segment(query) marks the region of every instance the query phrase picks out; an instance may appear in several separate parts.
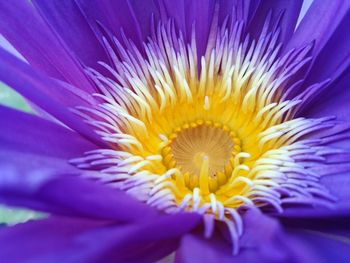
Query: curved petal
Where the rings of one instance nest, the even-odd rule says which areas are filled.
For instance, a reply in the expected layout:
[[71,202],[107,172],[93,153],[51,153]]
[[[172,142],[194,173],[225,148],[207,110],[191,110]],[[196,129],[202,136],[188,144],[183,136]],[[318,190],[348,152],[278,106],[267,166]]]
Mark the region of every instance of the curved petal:
[[[73,214],[81,214],[98,217],[99,216],[121,220],[126,219],[130,216],[134,218],[141,217],[141,213],[147,214],[148,208],[120,191],[103,186],[96,182],[76,177],[82,172],[68,163],[69,159],[81,156],[86,151],[95,149],[95,145],[73,132],[63,127],[37,117],[0,106],[0,151],[0,200],[8,204],[25,206],[46,211]],[[134,206],[135,210],[129,210],[124,206]],[[110,207],[111,202],[114,206]]]
[[[240,262],[238,258],[242,252],[240,252],[239,256],[233,256],[229,246],[222,240],[220,238],[208,240],[204,239],[198,235],[192,235],[187,235],[183,237],[179,248],[177,251],[175,261],[177,263],[192,263],[201,262],[205,263],[218,262],[224,263],[233,262]],[[245,262],[255,262],[251,260],[254,258],[246,258],[248,261]]]
[[347,69],[340,78],[326,88],[315,100],[312,104],[307,106],[305,110],[302,114],[308,117],[313,117],[336,116],[338,120],[350,120],[349,110],[349,104],[348,104],[350,97],[349,87],[350,83],[350,69]]
[[350,1],[348,0],[345,1],[341,0],[325,0],[321,1],[314,1],[302,20],[297,29],[286,48],[287,51],[293,48],[297,48],[316,40],[314,54],[317,55],[327,42],[334,32],[343,18],[349,10],[350,6]]
[[316,58],[307,78],[305,85],[323,80],[329,78],[331,82],[327,86],[315,99],[312,103],[306,106],[303,114],[307,116],[313,117],[329,115],[335,115],[341,120],[349,120],[349,112],[348,101],[350,97],[348,86],[350,85],[350,53],[349,49],[350,41],[350,37],[347,33],[350,20],[350,12],[348,12],[339,25],[332,36]]
[[[349,187],[350,183],[350,165],[348,165],[345,167],[347,171],[343,172],[338,170],[333,174],[321,178],[321,182],[330,192],[331,193],[335,195],[338,199],[337,203],[341,203],[346,204],[350,207],[350,191]],[[333,165],[336,166],[338,165]]]
[[225,263],[234,262],[315,262],[316,257],[300,246],[288,237],[281,228],[277,221],[262,214],[256,210],[251,210],[248,214],[244,216],[244,220],[245,230],[240,242],[242,247],[237,255],[233,255],[229,245],[222,238],[217,236],[209,240],[206,240],[198,236],[193,235],[189,235],[183,238],[179,249],[176,255],[176,262],[181,263],[204,262],[202,263],[219,262]]
[[69,127],[78,132],[83,136],[100,145],[104,145],[92,129],[87,126],[83,121],[71,112],[60,103],[58,98],[53,97],[53,93],[59,97],[66,96],[72,97],[72,94],[69,95],[59,83],[47,78],[34,70],[30,66],[11,55],[7,52],[0,49],[0,80],[2,81],[14,89],[31,102],[59,120],[60,121]]
[[291,243],[284,231],[283,228],[277,220],[264,214],[258,208],[250,208],[243,217],[244,232],[241,238],[240,243],[242,249],[241,258],[242,262],[246,262],[246,258],[250,258],[254,261],[259,261],[260,259],[265,262],[284,262],[288,259],[292,262],[307,262],[300,260],[304,258],[312,258],[313,256],[304,251],[299,251],[296,255],[294,249],[299,245]]
[[[194,214],[178,214],[171,216],[162,216],[156,219],[149,220],[142,223],[122,225],[116,225],[104,221],[100,222],[69,218],[54,218],[31,222],[13,227],[0,229],[0,243],[2,247],[0,254],[0,258],[5,258],[13,262],[23,262],[24,259],[30,262],[127,262],[153,262],[165,256],[175,249],[176,241],[181,235],[191,230],[199,221],[199,216]],[[22,253],[18,253],[18,243],[21,243],[21,249]],[[34,236],[36,242],[32,242]]]
[[188,31],[186,23],[186,4],[184,0],[175,1],[167,0],[158,0],[158,6],[161,20],[165,21],[170,18],[174,20],[178,28],[184,35],[188,37]]
[[284,0],[265,0],[260,2],[250,24],[249,33],[257,37],[259,36],[262,29],[270,12],[272,16],[271,21],[271,27],[278,25],[281,29],[281,39],[283,43],[287,43],[287,42],[291,37],[294,32],[303,1],[301,0],[294,1]]
[[26,192],[30,192],[43,182],[52,177],[57,171],[70,173],[77,172],[76,168],[68,164],[68,160],[73,157],[80,156],[83,152],[94,149],[96,146],[75,133],[63,127],[35,116],[0,106],[0,136],[0,188],[8,190],[12,188],[21,189]]
[[329,216],[320,217],[314,216],[311,214],[307,216],[289,217],[280,218],[281,222],[290,232],[296,230],[308,230],[318,232],[322,232],[326,234],[342,235],[345,237],[350,237],[349,228],[350,226],[348,216],[344,216],[340,215],[334,218],[331,210]]
[[333,218],[350,217],[350,191],[349,187],[350,181],[350,122],[340,122],[335,124],[332,128],[328,128],[313,134],[307,139],[314,139],[319,140],[319,144],[326,147],[330,146],[331,151],[325,155],[324,163],[320,163],[314,166],[308,168],[309,171],[319,176],[319,183],[324,194],[326,194],[326,198],[322,200],[322,195],[315,199],[314,205],[312,206],[305,205],[300,207],[289,205],[285,207],[283,213],[275,214],[275,216],[286,218]]
[[[104,0],[94,0],[90,1],[76,0],[77,3],[85,17],[92,27],[96,27],[96,21],[97,21],[107,28],[110,32],[120,40],[123,38],[122,33],[125,33],[126,38],[131,40],[135,43],[138,48],[142,49],[142,35],[141,28],[133,9],[129,1],[124,1],[116,0],[118,1]],[[144,4],[148,7],[153,4],[148,2]],[[150,23],[150,15],[147,22]],[[144,38],[146,39],[149,35]]]
[[347,262],[350,255],[350,234],[349,230],[350,224],[349,217],[345,217],[340,215],[337,217],[331,217],[333,216],[318,218],[316,219],[311,217],[297,218],[283,218],[282,221],[286,228],[290,236],[308,250],[318,254],[318,255],[323,261],[319,262],[328,262],[332,261],[337,262]]
[[317,261],[304,261],[307,262],[334,262],[345,263],[349,261],[350,253],[350,241],[348,232],[344,236],[342,232],[334,233],[327,233],[318,231],[310,230],[296,230],[294,229],[289,231],[289,236],[302,247],[304,251],[309,251],[309,253],[313,253],[318,255]]
[[[334,197],[334,202],[325,204],[325,206],[316,204],[312,207],[286,207],[282,214],[277,214],[277,216],[285,218],[317,218],[318,220],[322,218],[350,218],[350,192],[349,188],[350,182],[350,166],[348,162],[346,163],[325,165],[318,168],[317,173],[321,175],[320,184],[324,186],[324,187],[330,195]],[[349,158],[348,156],[345,158]]]
[[16,0],[12,1],[0,1],[0,12],[1,16],[0,25],[0,31],[5,37],[25,58],[30,64],[52,77],[65,81],[83,90],[93,92],[95,89],[93,85],[88,79],[84,73],[82,67],[74,57],[68,50],[55,36],[36,12],[32,5],[27,1]]
[[[17,225],[12,227],[5,228],[5,227],[0,228],[0,241],[1,247],[0,254],[0,258],[5,259],[10,262],[60,262],[61,258],[60,255],[63,251],[71,249],[70,247],[74,244],[75,237],[85,232],[103,225],[104,222],[98,222],[80,219],[54,218],[39,220]],[[18,244],[21,244],[21,248],[20,253],[18,250]]]
[[54,157],[66,160],[80,156],[85,152],[91,150],[96,149],[95,145],[78,134],[64,127],[52,122],[43,119],[36,116],[15,110],[0,105],[0,151],[2,152],[12,150],[21,153],[28,153],[40,155],[47,157]]
[[79,60],[85,65],[91,67],[96,67],[98,61],[109,62],[105,51],[101,43],[81,12],[75,1],[67,0],[59,1],[59,2],[47,0],[33,0],[34,5],[51,28],[65,43]]
[[[242,249],[237,256],[232,255],[230,248],[222,239],[210,240],[206,240],[197,236],[192,235],[183,237],[179,250],[177,250],[175,262],[178,263],[198,263],[196,262],[207,263],[217,262],[224,263],[240,262],[244,263],[248,262],[255,263],[288,262],[298,262],[302,263],[313,262],[322,262],[316,255],[315,251],[311,252],[306,249],[300,244],[294,242],[289,238],[285,237],[282,243],[286,246],[283,250],[278,252],[279,255],[273,255],[271,251],[271,257],[266,257],[260,254],[258,250],[246,249]],[[282,252],[286,253],[281,257]],[[265,244],[261,244],[263,247]]]
[[[246,22],[247,25],[254,16],[260,4],[260,0],[238,0],[234,1],[228,0],[218,0],[219,6],[219,24],[220,24],[228,17],[236,15],[237,20],[242,20]],[[237,12],[235,13],[234,11],[236,7]]]
[[24,206],[28,208],[56,214],[94,218],[108,219],[120,221],[130,221],[143,220],[150,216],[154,216],[157,214],[155,210],[131,197],[122,191],[109,187],[97,182],[85,179],[79,177],[77,173],[63,174],[63,168],[60,167],[61,173],[55,169],[46,167],[47,159],[38,169],[30,170],[25,173],[20,168],[9,165],[5,166],[1,164],[0,197],[0,202],[14,206]]
[[[191,35],[192,26],[194,25],[195,27],[196,40],[199,57],[204,54],[206,49],[211,27],[212,22],[215,10],[215,1],[210,0],[200,1],[195,1],[185,2],[186,23],[187,33],[189,38]],[[172,14],[175,10],[176,13],[176,9],[172,10]]]
[[[92,233],[92,235],[88,234],[81,238],[87,241],[92,237],[104,242],[99,246],[94,242],[90,242],[86,243],[90,248],[91,255],[85,258],[85,260],[92,259],[96,262],[105,262],[114,259],[120,259],[115,262],[153,262],[158,259],[162,258],[171,252],[171,247],[174,249],[178,239],[183,235],[189,232],[201,222],[201,216],[197,214],[184,213],[169,215],[151,219],[141,224],[133,224],[125,225],[119,228],[107,228],[103,229],[96,235]],[[148,250],[145,246],[149,246]],[[97,253],[99,256],[95,257]]]
[[288,218],[293,219],[297,218],[319,220],[322,218],[345,218],[349,217],[350,213],[350,205],[343,204],[331,209],[323,207],[317,208],[304,207],[290,208],[285,208],[283,212],[283,213],[274,214],[274,216],[276,216],[283,219],[285,218],[290,219]]
[[[342,20],[334,31],[330,38],[316,58],[313,67],[310,72],[308,78],[308,83],[312,83],[322,81],[327,78],[331,78],[334,82],[343,72],[349,68],[350,62],[350,53],[349,49],[350,43],[350,37],[347,33],[350,22],[350,11],[344,15]],[[346,75],[350,75],[349,69]],[[339,94],[342,90],[338,90]],[[331,86],[330,89],[334,89]]]
[[211,32],[217,30],[217,25],[221,25],[226,18],[232,18],[234,19],[248,21],[255,12],[258,4],[258,0],[250,0],[244,1],[240,0],[236,1],[218,0],[220,1],[210,0],[201,0],[187,1],[181,0],[177,1],[167,0],[158,0],[161,19],[166,20],[170,18],[174,20],[179,30],[186,36],[188,41],[191,41],[192,31],[194,28],[197,48],[197,53],[198,57],[205,55],[207,46],[210,42]]

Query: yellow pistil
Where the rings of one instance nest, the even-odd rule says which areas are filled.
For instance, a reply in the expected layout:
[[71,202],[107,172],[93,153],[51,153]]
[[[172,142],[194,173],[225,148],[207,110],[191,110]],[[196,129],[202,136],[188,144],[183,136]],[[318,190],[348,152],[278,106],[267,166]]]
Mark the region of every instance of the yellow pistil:
[[210,193],[209,188],[209,157],[206,155],[205,154],[202,158],[201,166],[200,170],[199,179],[199,185],[201,192],[203,195],[207,195]]
[[183,125],[181,128],[176,128],[174,133],[169,135],[169,144],[162,149],[163,162],[167,169],[177,168],[179,171],[188,175],[184,176],[185,183],[189,190],[199,187],[202,195],[206,195],[217,190],[222,185],[226,182],[232,172],[234,163],[236,159],[237,151],[241,149],[240,142],[235,133],[226,126],[224,126],[217,122],[213,123],[208,121],[198,120],[198,121]]

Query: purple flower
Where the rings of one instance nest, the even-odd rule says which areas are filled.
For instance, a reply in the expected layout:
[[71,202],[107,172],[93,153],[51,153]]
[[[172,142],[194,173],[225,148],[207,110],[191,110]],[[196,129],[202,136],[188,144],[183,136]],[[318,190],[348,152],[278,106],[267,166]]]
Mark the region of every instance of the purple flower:
[[37,114],[31,115],[0,106],[0,201],[7,205],[24,207],[48,213],[50,217],[0,229],[0,260],[8,262],[155,262],[175,252],[175,262],[345,262],[349,259],[350,181],[349,113],[350,57],[350,1],[336,0],[315,1],[297,27],[302,0],[216,0],[156,0],[152,1],[66,0],[0,1],[0,32],[27,61],[22,61],[0,49],[0,79],[27,99]]

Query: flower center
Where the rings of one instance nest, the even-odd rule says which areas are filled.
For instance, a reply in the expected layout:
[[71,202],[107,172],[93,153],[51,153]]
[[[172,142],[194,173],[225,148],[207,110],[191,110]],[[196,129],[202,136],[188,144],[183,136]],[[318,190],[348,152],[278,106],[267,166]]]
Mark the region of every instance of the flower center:
[[312,119],[297,117],[303,103],[313,96],[314,86],[292,99],[288,99],[299,86],[296,73],[307,61],[306,55],[311,47],[306,46],[278,58],[277,55],[281,47],[278,41],[278,30],[254,40],[243,34],[244,25],[233,21],[217,31],[216,41],[211,41],[204,56],[198,58],[195,40],[188,45],[181,36],[176,37],[176,31],[170,22],[166,27],[160,25],[156,35],[145,46],[146,59],[131,42],[131,50],[123,49],[123,45],[117,43],[118,54],[114,53],[114,48],[107,46],[115,63],[114,67],[102,63],[114,78],[108,78],[92,69],[91,73],[102,94],[95,94],[102,102],[93,108],[79,107],[77,113],[84,117],[97,131],[101,138],[110,144],[109,148],[87,152],[83,157],[71,161],[80,168],[89,170],[85,174],[126,192],[151,206],[170,213],[182,211],[198,211],[211,220],[217,219],[227,223],[235,250],[238,238],[242,233],[241,210],[248,206],[255,206],[282,212],[284,204],[314,204],[316,199],[323,203],[332,202],[332,196],[325,191],[318,181],[320,176],[312,169],[326,162],[326,156],[334,151],[320,144],[322,140],[308,140],[306,135],[333,126],[332,118]]
[[235,133],[229,130],[229,128],[218,123],[206,122],[200,120],[190,124],[186,124],[176,130],[170,137],[170,142],[168,146],[163,149],[163,159],[168,169],[177,168],[183,173],[186,186],[190,189],[198,187],[205,192],[214,192],[227,181],[228,173],[232,173],[232,167],[236,154],[241,150],[240,141],[236,136]]

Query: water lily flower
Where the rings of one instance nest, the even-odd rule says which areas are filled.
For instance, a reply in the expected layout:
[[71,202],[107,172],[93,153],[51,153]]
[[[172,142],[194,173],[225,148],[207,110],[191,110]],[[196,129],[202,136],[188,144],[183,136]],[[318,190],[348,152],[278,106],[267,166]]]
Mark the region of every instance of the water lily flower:
[[0,49],[0,80],[25,97],[36,114],[30,114],[0,106],[0,202],[10,206],[27,208],[48,213],[46,218],[0,228],[0,262],[155,262],[169,255],[177,262],[348,262],[350,255],[350,143],[349,101],[350,97],[350,0],[330,0],[314,1],[302,20],[297,23],[303,0],[143,0],[31,0],[0,1],[0,32],[22,56],[22,60],[4,50]]

